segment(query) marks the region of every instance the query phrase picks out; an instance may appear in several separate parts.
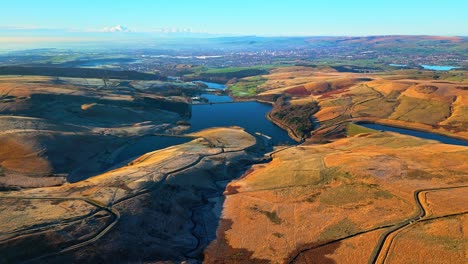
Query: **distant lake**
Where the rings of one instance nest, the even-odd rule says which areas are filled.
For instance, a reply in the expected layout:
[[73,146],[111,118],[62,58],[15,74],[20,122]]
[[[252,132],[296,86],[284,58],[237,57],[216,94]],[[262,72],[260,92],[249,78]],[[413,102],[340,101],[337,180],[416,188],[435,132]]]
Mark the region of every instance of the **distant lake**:
[[226,85],[217,83],[206,82],[198,80],[196,81],[192,81],[194,82],[198,82],[206,84],[208,87],[209,88],[213,89],[224,90],[226,89]]
[[447,71],[458,68],[460,67],[453,66],[449,66],[433,65],[421,65],[424,69],[438,71]]
[[396,67],[407,67],[407,65],[405,64],[389,64],[389,66]]
[[368,128],[381,131],[387,131],[394,132],[406,135],[408,135],[420,138],[434,140],[438,141],[442,143],[455,145],[468,146],[468,141],[453,138],[437,134],[432,133],[413,130],[400,128],[376,124],[364,123],[358,123],[358,125]]
[[75,66],[82,67],[95,67],[108,65],[112,65],[125,64],[137,62],[137,60],[129,58],[114,58],[112,59],[98,59],[84,60],[80,61],[80,60],[68,62],[66,63],[77,65]]

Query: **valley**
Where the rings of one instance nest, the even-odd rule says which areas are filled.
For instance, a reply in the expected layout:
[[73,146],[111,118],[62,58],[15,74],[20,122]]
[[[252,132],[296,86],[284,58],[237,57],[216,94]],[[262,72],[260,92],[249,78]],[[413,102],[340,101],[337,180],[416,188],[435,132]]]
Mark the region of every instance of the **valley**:
[[[295,53],[280,63],[265,64],[261,59],[254,65],[244,65],[240,56],[231,66],[218,66],[220,57],[209,55],[203,68],[190,60],[203,60],[192,54],[188,63],[185,54],[150,57],[138,61],[129,51],[125,59],[114,59],[103,51],[92,63],[62,58],[61,65],[43,65],[44,61],[0,67],[0,263],[110,263],[403,263],[424,263],[429,259],[435,263],[463,263],[467,256],[468,164],[468,80],[464,60],[455,69],[436,71],[415,66],[430,59],[415,59],[411,67],[381,66],[388,62],[370,63],[343,63],[333,56],[332,64]],[[368,38],[327,39],[322,41],[353,43],[352,47],[359,50],[370,45],[380,52],[396,45],[392,37],[384,37],[382,47]],[[463,38],[438,40],[399,38],[403,42],[434,41],[432,45],[445,45],[458,54],[466,43]],[[271,59],[271,52],[261,53],[262,41],[251,47],[257,56]],[[159,67],[150,71],[135,68],[140,62]],[[297,39],[288,39],[288,45],[306,45]],[[331,46],[323,51],[342,53],[345,45],[336,50]],[[431,63],[441,66],[443,61],[432,58]],[[398,55],[392,58],[405,63]]]

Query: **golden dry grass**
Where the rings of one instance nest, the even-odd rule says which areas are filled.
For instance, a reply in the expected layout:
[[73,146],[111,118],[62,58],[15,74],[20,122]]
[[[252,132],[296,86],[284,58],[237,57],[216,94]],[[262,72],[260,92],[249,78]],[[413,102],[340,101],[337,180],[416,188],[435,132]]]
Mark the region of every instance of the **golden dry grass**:
[[300,264],[313,263],[322,264],[333,263],[368,263],[375,244],[379,241],[380,236],[387,230],[383,229],[364,234],[348,239],[344,240],[341,242],[337,242],[311,250],[306,251],[299,255],[294,263]]
[[468,222],[468,215],[464,215],[456,217],[419,223],[399,233],[394,241],[386,261],[388,263],[466,263],[466,257],[468,245],[468,234],[463,227],[467,226]]
[[37,175],[50,173],[52,172],[52,168],[48,160],[40,156],[42,150],[39,146],[32,144],[34,142],[24,142],[20,138],[13,135],[8,135],[4,136],[0,136],[0,166],[7,170],[20,173],[31,174],[37,174]]
[[434,217],[457,213],[462,211],[467,210],[468,200],[468,187],[464,188],[445,190],[439,190],[427,192],[425,194],[425,202],[426,208],[430,217]]
[[[233,176],[228,174],[228,166],[241,167],[254,158],[244,150],[256,144],[256,139],[239,128],[219,128],[195,133],[193,140],[187,143],[148,153],[123,166],[86,180],[54,187],[35,188],[2,193],[2,214],[0,218],[0,227],[2,258],[8,262],[15,260],[25,260],[51,253],[70,246],[77,245],[92,238],[109,227],[111,231],[106,234],[105,240],[99,240],[99,245],[103,245],[103,250],[116,252],[114,241],[131,241],[134,237],[139,241],[144,237],[158,235],[155,239],[149,239],[159,247],[155,251],[160,252],[172,246],[171,253],[180,254],[180,248],[193,248],[184,241],[193,239],[192,226],[190,215],[194,205],[202,202],[202,192],[210,193],[215,190],[217,181],[228,179]],[[80,247],[80,254],[86,254],[86,258],[95,254]],[[122,218],[114,217],[100,206],[109,208]],[[159,234],[175,238],[168,242],[160,240]],[[275,215],[266,213],[270,218],[275,219]],[[156,219],[148,224],[146,219]],[[117,226],[110,225],[114,221],[118,222]],[[33,245],[40,240],[41,246]],[[133,231],[127,231],[132,224]],[[142,234],[135,237],[135,233]],[[30,199],[36,197],[41,199]]]
[[[464,147],[440,144],[391,133],[376,133],[343,139],[326,145],[307,145],[289,148],[273,155],[273,161],[267,164],[257,165],[242,178],[229,184],[227,190],[222,219],[231,223],[228,229],[218,228],[218,236],[223,238],[213,242],[204,254],[211,260],[220,260],[233,253],[235,249],[251,252],[250,259],[261,259],[281,263],[287,262],[301,250],[362,231],[402,221],[413,216],[417,211],[412,192],[418,189],[467,183],[466,177],[468,152]],[[377,235],[350,242],[356,246],[350,250],[340,245],[331,250],[324,248],[315,253],[337,260],[345,259],[355,263],[359,259],[368,259],[379,236]],[[341,243],[349,243],[346,239]]]
[[344,121],[353,121],[353,120],[390,123],[395,122],[407,127],[432,131],[459,137],[468,138],[468,132],[466,116],[468,116],[468,91],[465,83],[447,80],[433,80],[431,75],[424,73],[417,76],[413,71],[398,71],[369,74],[351,73],[342,73],[331,70],[318,69],[310,67],[289,67],[274,69],[268,74],[261,77],[267,81],[258,88],[262,91],[258,96],[287,95],[292,96],[290,104],[304,104],[310,100],[315,100],[320,106],[319,111],[314,115],[324,129]]

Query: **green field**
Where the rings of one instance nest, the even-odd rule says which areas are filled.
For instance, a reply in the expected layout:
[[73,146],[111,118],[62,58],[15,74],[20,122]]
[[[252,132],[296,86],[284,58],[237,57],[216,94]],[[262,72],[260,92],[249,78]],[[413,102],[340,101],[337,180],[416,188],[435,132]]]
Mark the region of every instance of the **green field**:
[[346,128],[347,135],[350,136],[354,136],[358,134],[365,133],[377,133],[377,131],[372,129],[367,128],[353,123],[349,123]]
[[232,95],[237,97],[254,96],[258,94],[258,87],[266,82],[266,79],[265,79],[260,76],[254,76],[256,77],[246,78],[241,80],[232,85],[229,85],[228,88]]

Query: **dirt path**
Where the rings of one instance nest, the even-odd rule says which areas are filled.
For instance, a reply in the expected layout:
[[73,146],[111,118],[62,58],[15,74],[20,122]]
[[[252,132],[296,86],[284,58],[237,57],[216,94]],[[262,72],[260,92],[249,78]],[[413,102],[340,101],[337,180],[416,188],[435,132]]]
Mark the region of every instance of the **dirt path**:
[[[32,262],[40,260],[44,258],[53,256],[67,252],[75,249],[81,247],[85,246],[94,242],[101,238],[103,236],[116,225],[120,218],[120,213],[115,209],[111,207],[108,207],[101,203],[97,201],[91,199],[80,197],[38,197],[16,196],[0,196],[0,199],[14,199],[37,200],[49,200],[68,201],[72,200],[77,201],[82,201],[91,205],[99,209],[107,212],[113,216],[113,221],[107,225],[104,229],[97,233],[92,237],[84,241],[74,245],[64,248],[57,252],[52,253],[43,255],[27,261],[28,262]],[[57,225],[57,224],[43,226],[42,228],[49,227]],[[28,235],[32,234],[42,232],[42,230],[37,230],[37,232],[33,232]],[[64,224],[62,222],[58,224]],[[8,242],[9,238],[8,240],[3,242]],[[76,218],[72,220],[77,220]]]
[[432,218],[427,217],[427,212],[425,203],[422,201],[421,197],[427,192],[431,192],[441,190],[447,190],[461,188],[468,188],[467,184],[462,186],[444,187],[423,189],[417,190],[414,193],[415,202],[418,208],[418,213],[413,217],[409,218],[402,222],[395,224],[381,226],[359,232],[315,246],[303,249],[296,254],[288,263],[296,263],[302,253],[351,238],[364,234],[382,229],[389,229],[380,239],[374,250],[369,262],[374,264],[379,263],[384,264],[395,238],[399,233],[419,222],[441,219],[468,213],[468,211],[440,216]]
[[385,263],[387,258],[390,253],[391,249],[395,242],[395,238],[403,231],[410,228],[414,225],[419,222],[431,220],[436,219],[440,219],[457,215],[466,214],[467,212],[461,212],[456,214],[452,214],[440,216],[435,218],[429,218],[428,213],[427,206],[422,198],[428,192],[432,192],[442,190],[446,190],[462,188],[468,188],[468,185],[464,185],[462,186],[444,187],[423,189],[414,191],[414,199],[419,211],[417,215],[404,221],[400,223],[395,225],[392,229],[383,235],[377,244],[370,262],[373,263]]
[[[195,160],[186,165],[182,166],[164,174],[161,180],[152,184],[144,189],[138,192],[115,201],[111,201],[108,206],[98,201],[83,197],[47,197],[9,196],[0,196],[0,199],[14,199],[37,200],[49,200],[68,201],[72,200],[77,201],[82,201],[96,207],[97,211],[107,211],[113,218],[112,222],[111,222],[100,231],[90,238],[86,240],[68,247],[64,248],[59,251],[42,255],[26,261],[26,263],[31,262],[43,261],[46,258],[54,256],[84,247],[97,241],[111,230],[120,221],[120,212],[112,206],[137,197],[150,192],[165,182],[166,179],[171,175],[193,167],[200,163],[205,158],[222,154],[243,151],[245,149],[235,150],[226,150],[220,147],[220,151],[212,154],[202,154]],[[27,231],[27,235],[30,235],[42,232],[52,227],[64,224],[62,221],[59,223],[49,223],[42,226],[29,229],[25,229],[13,231],[12,233]],[[91,213],[71,219],[67,220],[66,223],[71,223],[95,215],[96,211],[91,212]],[[1,242],[7,243],[10,238]],[[171,161],[160,165],[164,166]],[[200,241],[197,242],[197,248],[200,243]],[[196,236],[194,237],[198,240],[200,239]],[[15,236],[16,239],[19,236]]]

